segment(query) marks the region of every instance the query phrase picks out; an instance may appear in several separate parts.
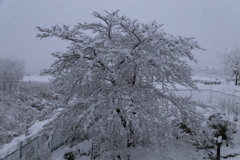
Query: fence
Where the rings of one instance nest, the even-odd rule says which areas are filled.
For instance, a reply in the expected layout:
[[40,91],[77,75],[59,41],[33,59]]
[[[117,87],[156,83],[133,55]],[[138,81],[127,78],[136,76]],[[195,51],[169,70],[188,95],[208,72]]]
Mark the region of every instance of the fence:
[[[55,150],[59,147],[64,144],[65,137],[61,132],[61,128],[58,128],[55,132],[51,140],[50,145],[47,145],[47,137],[43,136],[40,136],[29,138],[21,142],[16,146],[7,152],[3,153],[1,153],[0,160],[46,160],[50,158],[51,152]],[[180,90],[178,91],[174,91],[175,94],[179,96],[186,97],[191,97],[193,101],[194,100],[203,102],[204,104],[214,106],[219,105],[219,102],[224,101],[229,101],[234,102],[240,104],[240,97],[233,95],[228,94],[217,91],[207,90],[202,90],[198,91],[194,90]]]
[[[45,143],[47,139],[43,136],[36,136],[38,137],[29,138],[21,142],[16,146],[7,152],[3,153],[2,154],[3,157],[5,154],[5,157],[0,160],[41,160],[45,159],[46,148],[44,141]],[[6,157],[6,154],[8,154],[8,155]],[[9,155],[8,153],[10,153]]]
[[46,160],[50,159],[51,155],[51,153],[59,147],[63,145],[64,143],[65,136],[62,134],[61,133],[61,128],[58,128],[55,132],[49,144],[47,142],[47,136],[42,135],[28,138],[25,140],[21,142],[16,146],[12,148],[8,151],[3,153],[1,153],[0,160]]
[[225,93],[219,91],[205,90],[195,91],[197,90],[180,90],[178,91],[174,91],[174,93],[178,96],[187,97],[191,97],[191,99],[196,101],[200,101],[204,104],[210,106],[218,106],[220,102],[227,101],[228,101],[232,102],[236,104],[240,104],[240,97],[238,96]]

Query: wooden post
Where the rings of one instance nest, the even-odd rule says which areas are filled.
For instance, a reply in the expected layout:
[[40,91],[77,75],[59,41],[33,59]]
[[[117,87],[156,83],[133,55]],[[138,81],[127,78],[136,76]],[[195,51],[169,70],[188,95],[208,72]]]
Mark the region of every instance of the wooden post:
[[127,158],[127,160],[130,160],[130,155],[128,153]]
[[220,153],[221,143],[217,143],[217,160],[220,160]]
[[100,149],[99,142],[97,140],[93,140],[92,143],[92,147],[91,160],[93,160],[97,158],[98,157],[99,158]]

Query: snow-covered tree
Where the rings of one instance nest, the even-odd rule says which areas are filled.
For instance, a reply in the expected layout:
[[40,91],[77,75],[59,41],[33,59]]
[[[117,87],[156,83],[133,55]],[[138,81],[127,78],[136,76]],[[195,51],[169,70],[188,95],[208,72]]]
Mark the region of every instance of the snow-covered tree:
[[4,91],[11,92],[18,83],[23,77],[24,73],[24,67],[25,69],[24,62],[24,61],[8,57],[3,57],[1,58],[0,59],[0,90]]
[[115,149],[140,145],[146,145],[155,146],[161,143],[161,138],[166,138],[171,130],[170,118],[174,116],[181,116],[184,123],[190,121],[187,115],[194,114],[194,105],[190,105],[189,101],[180,98],[171,93],[169,88],[178,85],[182,85],[191,88],[196,88],[191,78],[191,69],[186,62],[186,58],[196,62],[192,53],[193,49],[202,49],[193,38],[175,37],[162,31],[162,26],[154,22],[147,24],[142,23],[124,16],[120,16],[117,11],[110,13],[106,11],[104,16],[94,11],[93,16],[97,18],[98,22],[78,24],[72,28],[65,25],[62,26],[56,25],[51,28],[36,27],[41,33],[36,36],[41,38],[52,37],[56,37],[71,42],[66,52],[58,52],[51,54],[57,58],[50,68],[43,71],[43,74],[49,74],[53,76],[52,85],[58,93],[61,93],[66,106],[62,113],[57,120],[55,124],[64,125],[65,132],[68,136],[68,140],[73,144],[76,141],[93,138],[98,140],[105,150]]
[[240,74],[240,49],[238,48],[235,49],[230,52],[228,52],[220,54],[220,58],[222,62],[224,65],[224,67],[227,73],[231,73],[233,77],[234,74],[235,76],[235,85],[238,85],[238,82]]

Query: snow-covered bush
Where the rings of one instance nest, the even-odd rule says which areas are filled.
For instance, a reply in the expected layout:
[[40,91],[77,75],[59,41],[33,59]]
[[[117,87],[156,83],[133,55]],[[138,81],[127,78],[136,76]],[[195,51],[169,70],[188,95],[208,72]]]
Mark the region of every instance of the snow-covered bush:
[[28,134],[28,127],[37,119],[43,119],[52,113],[52,107],[48,107],[53,105],[54,101],[52,97],[54,95],[50,89],[49,84],[45,83],[33,82],[19,82],[18,87],[15,88],[15,92],[12,93],[0,91],[0,146],[11,141],[13,138],[22,134]]
[[233,122],[230,122],[223,114],[218,113],[211,115],[209,118],[208,124],[213,130],[213,136],[215,137],[222,136],[223,140],[227,140],[226,141],[227,146],[229,142],[231,142],[233,134],[234,129],[233,126],[234,126]]
[[220,103],[219,104],[221,109],[227,114],[228,118],[230,118],[230,115],[233,115],[233,121],[238,121],[238,118],[240,114],[240,110],[239,103],[234,101],[235,100],[229,100],[227,101],[223,100],[225,101],[220,101]]
[[233,144],[232,140],[233,136],[234,126],[233,122],[229,121],[227,117],[223,114],[219,113],[215,113],[215,114],[210,115],[207,121],[203,126],[199,132],[200,133],[196,144],[198,148],[202,149],[206,149],[213,148],[216,144],[215,140],[214,142],[214,137],[217,138],[218,136],[222,136],[222,138],[227,146],[230,144]]
[[37,115],[37,111],[36,110],[29,107],[22,106],[17,104],[8,106],[6,105],[0,104],[0,129],[0,146],[4,144],[5,143],[9,143],[12,139],[13,138],[22,134],[26,132],[28,126],[34,119]]
[[26,101],[30,99],[36,98],[37,99],[42,100],[44,99],[49,101],[54,99],[54,95],[55,95],[51,88],[50,84],[46,82],[35,82],[30,81],[28,82],[22,82],[20,86],[18,94],[21,101]]
[[175,114],[173,116],[172,124],[171,129],[172,127],[172,132],[173,138],[179,139],[180,138],[185,138],[189,139],[190,142],[195,143],[199,140],[197,140],[199,136],[199,129],[200,131],[202,127],[202,123],[199,123],[204,121],[204,116],[202,113],[198,112],[198,110],[200,107],[203,111],[206,106],[199,102],[192,102],[190,98],[188,97],[185,98],[177,98],[176,100],[177,104],[174,108],[174,106],[172,106],[172,110],[173,110]]
[[74,160],[75,157],[73,153],[71,152],[67,153],[65,153],[64,156],[65,159],[68,160]]

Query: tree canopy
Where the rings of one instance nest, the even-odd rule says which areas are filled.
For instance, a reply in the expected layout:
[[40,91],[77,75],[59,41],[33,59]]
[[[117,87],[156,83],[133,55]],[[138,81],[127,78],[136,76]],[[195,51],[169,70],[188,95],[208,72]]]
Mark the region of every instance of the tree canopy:
[[193,104],[189,103],[187,99],[177,97],[171,92],[170,88],[180,85],[196,89],[191,77],[191,69],[186,60],[196,61],[192,52],[194,49],[202,49],[198,43],[194,38],[176,37],[164,32],[161,25],[154,22],[147,24],[138,22],[127,17],[119,15],[119,11],[115,11],[111,13],[105,11],[104,15],[93,11],[93,16],[97,18],[99,22],[87,23],[80,23],[72,27],[65,25],[62,26],[56,25],[51,28],[36,27],[41,33],[36,36],[41,38],[52,37],[57,37],[71,42],[66,52],[58,52],[51,54],[57,59],[50,68],[43,71],[43,74],[49,74],[53,76],[52,85],[58,92],[62,94],[66,107],[59,118],[65,125],[66,134],[71,142],[80,141],[86,138],[92,138],[100,140],[105,150],[138,145],[160,144],[160,137],[167,137],[166,133],[171,130],[170,123],[171,117],[181,117],[184,122],[196,122],[196,118],[193,112],[195,108]]

